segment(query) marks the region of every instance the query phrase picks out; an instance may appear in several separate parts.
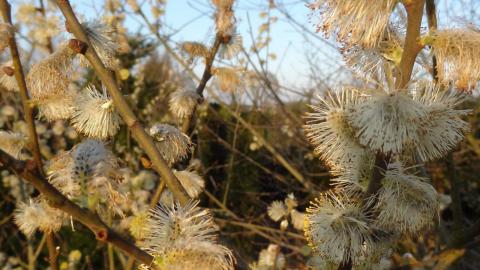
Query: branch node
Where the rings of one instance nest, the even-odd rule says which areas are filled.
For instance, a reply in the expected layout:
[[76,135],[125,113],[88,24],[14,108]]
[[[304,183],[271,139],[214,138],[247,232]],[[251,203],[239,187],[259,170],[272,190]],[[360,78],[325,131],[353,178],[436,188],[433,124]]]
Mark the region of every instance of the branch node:
[[76,39],[70,39],[68,45],[70,49],[71,49],[78,54],[84,55],[88,48],[88,45],[84,42],[80,40]]
[[107,240],[108,234],[107,230],[103,229],[100,230],[95,233],[97,241],[98,240],[104,242]]
[[11,77],[14,76],[14,72],[15,70],[14,68],[9,66],[4,66],[6,67],[2,67],[4,68],[2,69],[5,74]]

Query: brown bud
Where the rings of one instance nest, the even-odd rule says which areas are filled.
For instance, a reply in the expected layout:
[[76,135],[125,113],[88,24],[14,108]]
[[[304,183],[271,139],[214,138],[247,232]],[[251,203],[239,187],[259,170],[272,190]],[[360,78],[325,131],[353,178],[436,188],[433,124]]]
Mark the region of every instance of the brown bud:
[[96,239],[100,241],[106,241],[108,236],[108,232],[106,230],[102,229],[97,232],[96,233]]
[[78,54],[85,54],[86,50],[87,52],[88,45],[82,41],[77,39],[70,39],[68,45],[70,49],[71,49]]
[[3,69],[2,69],[5,74],[11,77],[12,75],[13,77],[14,73],[15,69],[13,67],[9,66],[4,66]]
[[140,160],[142,164],[143,167],[149,169],[152,167],[152,164],[150,160],[146,157],[141,157]]
[[224,34],[226,35],[222,35],[221,39],[221,43],[223,44],[227,44],[231,41],[232,37],[232,35],[228,34]]

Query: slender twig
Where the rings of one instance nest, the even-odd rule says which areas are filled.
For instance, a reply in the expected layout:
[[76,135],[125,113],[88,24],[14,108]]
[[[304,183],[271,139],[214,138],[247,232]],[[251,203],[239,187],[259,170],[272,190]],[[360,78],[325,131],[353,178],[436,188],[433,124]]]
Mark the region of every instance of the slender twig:
[[[222,43],[223,37],[221,34],[217,33],[215,37],[215,40],[213,45],[210,49],[208,54],[205,60],[205,66],[203,74],[201,79],[196,89],[196,93],[202,97],[205,88],[208,82],[211,78],[213,76],[212,71],[213,64],[216,55]],[[189,132],[190,126],[192,121],[195,116],[196,108],[192,111],[192,114],[185,118],[182,127],[182,132],[187,133]]]
[[95,214],[79,206],[67,198],[35,170],[35,165],[30,161],[22,161],[16,160],[0,149],[0,163],[12,173],[19,175],[26,181],[32,184],[47,200],[50,206],[61,210],[72,216],[72,218],[87,226],[95,235],[98,241],[110,243],[122,250],[126,253],[134,257],[139,261],[147,265],[151,265],[153,257],[125,239],[116,232],[110,228]]
[[[39,172],[43,174],[42,169],[42,161],[34,120],[33,111],[29,101],[28,92],[26,84],[25,77],[22,66],[18,49],[15,38],[15,33],[8,40],[8,45],[9,45],[13,63],[15,75],[18,85],[21,99],[24,111],[24,117],[27,123],[28,130],[29,146],[36,164]],[[11,7],[7,0],[0,0],[0,8],[2,15],[4,21],[12,25],[11,11]]]
[[[30,149],[34,158],[37,170],[40,174],[44,176],[42,159],[34,120],[33,111],[29,101],[27,88],[24,74],[14,33],[13,33],[8,41],[15,71],[15,75],[17,82],[24,111],[24,117],[27,123],[29,139]],[[54,237],[52,233],[47,233],[47,245],[49,256],[49,262],[52,270],[58,270],[57,252],[55,246]],[[11,8],[7,0],[0,0],[0,7],[4,21],[12,25]],[[48,38],[48,48],[51,53],[53,48],[50,38]],[[45,17],[45,12],[42,0],[40,0],[41,10],[42,13]]]
[[[432,31],[436,30],[438,25],[437,18],[435,0],[426,0],[426,10],[428,21],[428,26],[430,31]],[[438,68],[437,59],[435,55],[433,53],[432,58],[432,76],[434,81],[437,82],[438,80]]]
[[131,109],[120,91],[116,81],[105,67],[90,43],[86,34],[78,20],[68,0],[55,0],[55,2],[63,13],[70,30],[76,37],[87,45],[87,49],[85,52],[85,56],[88,60],[98,76],[106,87],[113,101],[116,108],[129,128],[139,144],[149,157],[153,165],[152,167],[160,174],[168,187],[178,201],[183,204],[187,203],[190,199],[188,195],[177,179],[156,147],[152,138],[145,132],[144,128]]
[[46,238],[48,253],[49,257],[50,269],[53,270],[58,270],[58,264],[57,260],[58,254],[55,243],[55,240],[54,233],[49,232],[51,233],[46,233]]
[[[46,10],[43,0],[39,0],[40,8],[39,6],[39,11],[45,19],[47,19]],[[47,37],[46,39],[47,43],[46,46],[49,52],[51,53],[55,52],[54,51],[53,45],[51,37]]]
[[407,31],[402,56],[397,72],[396,81],[396,85],[397,89],[402,89],[409,83],[417,56],[423,47],[420,43],[420,34],[423,12],[425,4],[425,0],[410,0],[408,1],[404,1],[404,6],[407,12]]

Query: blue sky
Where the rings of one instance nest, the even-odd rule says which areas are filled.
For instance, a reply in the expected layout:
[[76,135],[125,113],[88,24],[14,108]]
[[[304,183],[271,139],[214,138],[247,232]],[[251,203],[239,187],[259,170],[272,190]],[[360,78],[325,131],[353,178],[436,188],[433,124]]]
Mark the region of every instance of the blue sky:
[[[276,75],[282,84],[289,86],[305,86],[310,84],[308,77],[310,73],[306,52],[312,49],[306,42],[302,32],[295,29],[291,24],[284,20],[284,16],[274,8],[271,15],[280,18],[271,28],[271,41],[268,53],[273,53],[277,56],[277,60],[269,60],[269,71]],[[214,35],[214,22],[212,18],[214,11],[210,4],[210,0],[167,0],[166,13],[162,20],[164,23],[162,33],[176,33],[170,38],[175,42],[192,41],[209,42]],[[243,39],[244,48],[250,48],[252,41],[250,32],[249,19],[254,38],[258,33],[258,27],[266,20],[259,17],[260,12],[268,10],[268,0],[237,0],[235,12],[238,21],[237,28]],[[287,8],[290,15],[302,25],[312,30],[315,28],[308,21],[308,15],[309,11],[304,1],[294,0],[277,0],[283,7]],[[87,18],[98,16],[97,12],[103,9],[104,1],[80,0],[73,2],[78,10],[82,12]],[[133,33],[139,29],[139,22],[133,19],[127,19],[126,25]],[[334,62],[338,62],[338,54],[335,50],[329,49],[329,56],[337,57]],[[144,12],[149,14],[149,10],[145,7]],[[322,46],[321,42],[317,40],[317,45]],[[145,34],[149,33],[147,29],[143,29]],[[331,66],[325,66],[326,70]],[[316,34],[319,38],[322,35]]]

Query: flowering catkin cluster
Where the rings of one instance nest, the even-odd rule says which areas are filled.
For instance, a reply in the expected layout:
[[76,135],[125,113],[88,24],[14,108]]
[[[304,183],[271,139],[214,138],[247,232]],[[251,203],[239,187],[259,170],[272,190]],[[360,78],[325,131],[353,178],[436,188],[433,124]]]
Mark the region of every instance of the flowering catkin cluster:
[[360,44],[366,47],[373,47],[378,45],[385,30],[388,25],[391,14],[398,0],[381,0],[377,1],[363,0],[318,0],[308,6],[314,15],[319,14],[321,18],[321,22],[317,26],[317,31],[321,31],[327,34],[334,34],[340,42],[351,44]]
[[[190,269],[209,270],[227,270],[234,269],[234,264],[235,260],[231,251],[224,246],[218,243],[218,238],[216,234],[218,229],[209,210],[200,208],[197,202],[192,201],[183,206],[179,204],[164,205],[160,204],[156,208],[152,209],[149,215],[143,219],[144,222],[141,227],[141,232],[142,239],[137,239],[140,245],[149,253],[154,257],[153,263],[161,269],[184,270]],[[149,269],[146,265],[143,269]]]
[[480,32],[470,29],[449,29],[434,31],[428,39],[432,39],[428,43],[431,45],[433,54],[437,57],[438,63],[438,79],[446,85],[453,84],[459,89],[470,91],[475,87],[480,77],[480,60],[478,57],[480,51],[479,47],[480,43]]
[[[382,257],[389,254],[391,240],[403,235],[417,235],[422,229],[432,226],[439,210],[439,200],[437,192],[425,177],[419,176],[415,167],[406,168],[404,163],[423,162],[443,157],[463,139],[463,135],[468,129],[468,124],[461,118],[469,111],[456,108],[466,97],[456,90],[443,89],[432,84],[422,88],[418,85],[414,85],[415,94],[407,90],[390,91],[379,89],[362,90],[356,89],[344,89],[340,92],[333,93],[329,92],[319,97],[319,104],[311,107],[314,111],[306,115],[307,122],[305,126],[306,136],[315,147],[315,151],[325,163],[331,167],[336,177],[333,181],[334,191],[321,196],[307,211],[305,234],[316,253],[328,264],[338,265],[350,262],[354,265],[368,264],[373,265],[380,263]],[[381,187],[377,196],[370,198],[365,195],[372,177],[375,157],[375,153],[383,153],[391,157],[390,162],[382,173]],[[279,202],[274,202],[269,209],[269,213],[272,218],[279,218],[285,214],[285,207]]]

